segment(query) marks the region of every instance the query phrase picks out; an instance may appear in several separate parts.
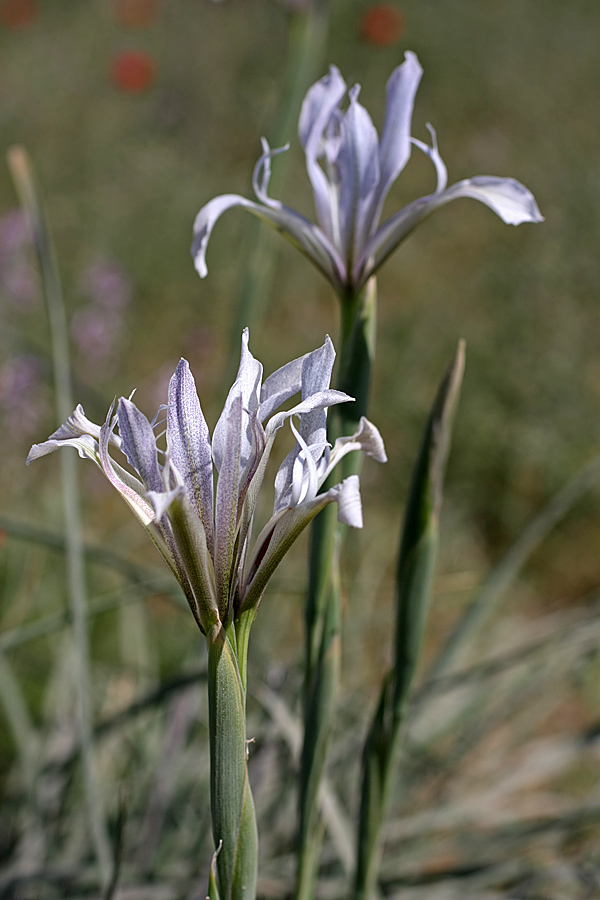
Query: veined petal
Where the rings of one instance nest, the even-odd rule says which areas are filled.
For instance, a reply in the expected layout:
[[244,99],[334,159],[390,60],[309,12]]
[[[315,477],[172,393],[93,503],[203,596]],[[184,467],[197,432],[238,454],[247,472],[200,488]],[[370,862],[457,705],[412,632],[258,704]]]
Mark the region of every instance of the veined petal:
[[253,607],[259,603],[268,581],[279,563],[299,535],[315,516],[327,505],[332,502],[338,502],[338,520],[357,528],[362,527],[362,515],[358,476],[352,475],[341,483],[311,500],[281,511],[272,518],[258,537],[249,566],[240,606],[241,610]]
[[532,193],[523,185],[514,179],[489,176],[478,176],[457,183],[443,191],[418,199],[401,210],[384,223],[366,246],[357,275],[357,288],[362,286],[418,224],[436,209],[455,199],[462,197],[471,197],[482,202],[494,211],[505,223],[516,225],[526,222],[540,223],[543,219]]
[[329,74],[318,81],[309,89],[303,102],[299,119],[298,131],[300,140],[305,152],[307,172],[313,189],[317,218],[327,238],[335,245],[336,239],[336,226],[337,212],[334,208],[336,202],[335,193],[329,180],[318,161],[323,151],[324,134],[346,91],[346,85],[337,67],[331,65]]
[[409,51],[405,55],[405,62],[394,70],[387,83],[385,119],[379,148],[380,178],[373,218],[373,233],[380,218],[384,201],[391,187],[408,162],[411,152],[410,131],[415,97],[423,71],[415,54]]
[[347,268],[351,270],[353,260],[360,250],[370,230],[373,202],[380,177],[377,132],[367,111],[357,100],[360,88],[357,84],[350,91],[350,105],[341,122],[340,143],[336,163],[339,180],[339,213],[341,252],[343,257],[347,262]]
[[181,359],[170,381],[169,387],[167,417],[167,446],[171,461],[183,479],[187,496],[202,521],[209,548],[213,547],[213,474],[211,442],[208,427],[203,415],[193,376],[186,360]]
[[221,621],[225,623],[229,614],[230,588],[230,578],[233,568],[233,556],[236,533],[240,476],[242,429],[242,399],[239,393],[231,405],[223,437],[223,453],[216,490],[214,552],[216,588],[217,600]]
[[295,246],[336,286],[344,281],[344,267],[340,256],[322,231],[298,213],[282,204],[277,208],[256,203],[238,195],[228,194],[215,198],[203,207],[196,216],[193,231],[194,235],[191,250],[195,267],[202,279],[208,274],[205,259],[208,242],[215,224],[223,213],[232,207],[240,207],[263,219]]
[[117,417],[122,444],[122,449],[131,465],[139,474],[147,490],[159,492],[163,490],[163,483],[158,462],[156,440],[152,427],[146,417],[131,400],[120,398],[117,410]]

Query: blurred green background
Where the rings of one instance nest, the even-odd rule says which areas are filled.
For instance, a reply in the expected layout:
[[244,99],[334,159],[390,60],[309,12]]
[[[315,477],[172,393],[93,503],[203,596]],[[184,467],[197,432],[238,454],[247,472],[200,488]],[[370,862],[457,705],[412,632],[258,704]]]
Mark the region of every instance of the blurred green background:
[[[348,586],[345,685],[368,705],[388,651],[382,649],[392,619],[393,559],[405,491],[428,405],[460,336],[467,340],[467,371],[448,474],[439,573],[432,619],[431,647],[442,637],[472,590],[546,500],[600,451],[600,255],[597,250],[600,214],[600,6],[590,0],[508,0],[494,4],[470,0],[395,3],[397,35],[387,45],[365,17],[378,5],[364,0],[337,0],[310,58],[313,81],[334,61],[348,82],[362,84],[361,99],[381,128],[387,77],[410,48],[425,68],[413,119],[413,135],[426,140],[425,122],[434,124],[451,182],[477,174],[514,176],[533,190],[546,223],[507,227],[482,205],[463,200],[445,207],[419,228],[380,272],[378,342],[371,415],[386,439],[389,465],[364,467],[365,532],[353,542],[353,583]],[[5,0],[0,6],[0,144],[24,144],[34,161],[53,229],[72,329],[75,393],[91,419],[102,422],[112,397],[137,390],[137,403],[151,415],[164,399],[168,378],[181,354],[192,364],[209,423],[216,421],[238,353],[241,298],[256,270],[264,290],[249,315],[253,351],[269,371],[319,345],[326,331],[336,338],[339,316],[331,289],[298,253],[240,211],[231,211],[217,225],[208,250],[209,277],[200,282],[189,255],[193,218],[202,204],[221,192],[251,193],[251,172],[260,152],[260,136],[291,141],[287,160],[275,159],[272,194],[313,218],[312,195],[294,127],[281,136],[282,122],[295,123],[299,105],[281,109],[293,46],[304,26],[304,12],[275,0],[186,0],[138,3]],[[7,169],[0,167],[0,375],[1,513],[61,531],[55,457],[24,469],[27,448],[55,428],[46,317]],[[129,697],[135,686],[174,672],[197,652],[192,620],[172,609],[159,590],[140,611],[100,616],[92,634],[100,708],[111,708],[110,692]],[[600,582],[600,513],[597,494],[583,501],[535,555],[505,606],[513,624],[582,604]],[[1,625],[13,628],[62,607],[61,559],[3,536]],[[257,624],[254,657],[258,673],[300,659],[304,546],[285,563]],[[158,566],[144,538],[93,466],[81,463],[86,540],[114,547],[139,561]],[[42,722],[58,644],[54,639],[27,644],[9,656],[35,721]],[[434,172],[416,152],[387,200],[387,213],[434,188]],[[570,708],[575,726],[600,715],[600,695],[586,688]],[[89,575],[93,598],[115,589],[112,574],[97,567]],[[0,758],[6,787],[15,745],[8,731],[0,735]]]

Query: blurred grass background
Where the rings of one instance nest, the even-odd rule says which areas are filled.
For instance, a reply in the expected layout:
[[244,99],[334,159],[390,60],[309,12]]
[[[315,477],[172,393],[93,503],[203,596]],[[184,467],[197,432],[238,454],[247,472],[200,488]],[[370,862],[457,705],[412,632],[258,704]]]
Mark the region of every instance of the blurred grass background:
[[[425,122],[432,121],[452,181],[477,174],[516,176],[534,192],[546,221],[540,226],[505,227],[489,210],[467,200],[447,206],[418,229],[380,274],[378,345],[371,415],[386,439],[390,462],[386,467],[364,466],[365,532],[353,539],[345,632],[345,687],[334,768],[356,747],[389,652],[386,641],[392,619],[393,562],[404,493],[431,397],[460,336],[467,339],[467,372],[447,479],[440,562],[427,653],[429,658],[472,592],[545,501],[600,450],[599,160],[600,6],[587,0],[509,0],[497,5],[468,0],[393,3],[398,33],[389,45],[381,42],[365,18],[378,5],[364,0],[338,0],[332,6],[320,76],[335,61],[349,83],[362,83],[361,99],[381,127],[387,78],[408,48],[416,51],[425,71],[413,119],[413,135],[426,138]],[[237,210],[224,216],[210,241],[207,280],[199,281],[189,255],[192,220],[202,204],[223,191],[248,195],[261,134],[273,140],[292,33],[303,15],[275,0],[100,2],[4,0],[0,5],[0,131],[2,148],[23,143],[34,159],[54,234],[72,329],[76,396],[92,420],[102,422],[111,399],[137,388],[138,404],[150,414],[164,400],[167,382],[181,354],[191,362],[209,424],[215,422],[228,386],[239,301],[255,246],[256,228]],[[24,470],[27,448],[54,430],[46,317],[7,168],[0,165],[0,420],[2,514],[58,532],[62,529],[55,458]],[[201,667],[197,633],[160,584],[141,593],[103,564],[88,568],[91,602],[116,605],[93,620],[92,645],[98,716],[109,716],[187,665]],[[204,841],[199,879],[207,852],[203,700],[197,688],[176,696],[141,735],[134,724],[101,762],[113,809],[119,780],[127,783],[131,820],[156,823],[143,804],[159,758],[177,758],[178,797],[194,791],[189,811],[175,814],[168,803],[160,859],[183,858]],[[585,498],[536,553],[511,591],[482,652],[505,652],[593,610],[600,579],[600,519],[597,493]],[[327,284],[276,234],[260,235],[274,261],[273,280],[251,319],[252,349],[268,372],[337,334],[337,304]],[[304,551],[302,544],[282,567],[257,621],[253,646],[254,680],[275,686],[293,703],[301,652]],[[3,633],[64,611],[63,559],[38,544],[3,534],[0,562],[0,616]],[[46,749],[69,720],[68,635],[61,631],[8,649],[2,658],[20,690],[35,732]],[[546,703],[528,699],[526,678],[507,707],[530,717],[533,737],[579,735],[600,717],[599,660],[593,644],[549,670],[564,676]],[[90,464],[81,465],[86,539],[159,571],[159,562],[109,486]],[[0,829],[0,850],[15,863],[28,818],[13,766],[18,743],[9,727],[0,729],[0,767],[7,814]],[[291,132],[287,180],[280,187],[274,160],[274,195],[313,218],[312,197],[296,135]],[[388,200],[388,212],[433,189],[432,166],[415,153]],[[71,818],[50,812],[51,846],[72,862],[85,854],[72,835],[78,805],[73,799]],[[597,786],[597,765],[579,756],[554,793],[584,797]],[[266,792],[266,861],[282,854]],[[487,784],[507,769],[498,730],[489,726],[498,758]],[[267,740],[257,751],[256,772],[275,766]],[[563,845],[538,852],[538,860],[568,858]],[[160,874],[171,885],[183,877],[174,863]],[[293,800],[277,808],[293,832]],[[139,842],[134,870],[150,872]],[[419,804],[440,800],[431,786],[420,793]],[[508,743],[520,746],[516,725]]]

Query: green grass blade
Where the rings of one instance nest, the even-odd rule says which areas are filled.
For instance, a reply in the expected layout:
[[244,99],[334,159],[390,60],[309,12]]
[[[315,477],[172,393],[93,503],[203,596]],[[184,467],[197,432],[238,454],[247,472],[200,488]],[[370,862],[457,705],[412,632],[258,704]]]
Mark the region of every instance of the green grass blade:
[[373,897],[381,854],[381,828],[384,818],[399,745],[400,731],[406,712],[409,696],[420,654],[427,620],[438,539],[439,518],[444,477],[454,417],[464,370],[464,343],[460,342],[454,359],[441,384],[428,420],[412,479],[405,516],[398,561],[396,593],[397,615],[394,667],[385,679],[363,752],[363,768],[360,811],[357,840],[357,863],[354,891],[355,900],[369,900]]
[[[63,502],[67,544],[67,565],[70,608],[76,652],[77,717],[81,744],[87,809],[95,852],[104,884],[110,879],[112,871],[112,855],[105,821],[101,790],[98,783],[94,759],[91,698],[91,679],[84,560],[77,477],[74,454],[63,453],[60,458]],[[49,320],[55,385],[56,407],[58,423],[62,424],[73,410],[71,385],[68,329],[59,274],[52,239],[29,159],[23,147],[12,147],[8,153],[8,164],[22,205],[32,229]]]

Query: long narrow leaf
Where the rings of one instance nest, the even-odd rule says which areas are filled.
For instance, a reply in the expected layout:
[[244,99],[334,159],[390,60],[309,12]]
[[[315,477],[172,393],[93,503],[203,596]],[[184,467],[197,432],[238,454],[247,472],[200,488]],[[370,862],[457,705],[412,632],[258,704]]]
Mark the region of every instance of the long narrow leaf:
[[401,730],[425,632],[438,540],[439,521],[444,477],[454,417],[464,370],[464,343],[460,342],[456,355],[440,387],[428,420],[414,471],[405,515],[398,561],[396,594],[397,614],[394,666],[384,680],[378,705],[364,746],[361,800],[357,846],[357,864],[354,889],[355,900],[370,900],[373,896],[381,855],[381,830],[388,802]]

